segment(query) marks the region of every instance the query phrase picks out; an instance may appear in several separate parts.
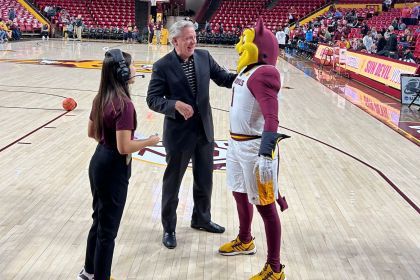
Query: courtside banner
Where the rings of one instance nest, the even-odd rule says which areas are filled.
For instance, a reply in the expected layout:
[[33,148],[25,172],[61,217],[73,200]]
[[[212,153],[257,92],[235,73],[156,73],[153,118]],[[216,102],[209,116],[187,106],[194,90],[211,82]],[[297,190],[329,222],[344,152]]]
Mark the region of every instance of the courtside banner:
[[[415,74],[419,65],[412,63],[406,63],[363,53],[351,51],[346,51],[346,62],[347,70],[368,78],[398,90],[401,90],[400,78],[401,74]],[[329,46],[323,45],[319,45],[315,57],[317,59],[324,59],[323,54],[325,49],[330,48]]]

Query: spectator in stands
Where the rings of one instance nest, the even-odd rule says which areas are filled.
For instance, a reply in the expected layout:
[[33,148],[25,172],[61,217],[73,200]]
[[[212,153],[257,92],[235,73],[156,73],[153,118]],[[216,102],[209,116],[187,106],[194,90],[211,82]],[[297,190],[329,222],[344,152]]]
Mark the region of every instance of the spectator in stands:
[[415,58],[409,47],[404,47],[404,50],[402,58],[399,60],[401,60],[406,62],[415,63]]
[[57,8],[54,6],[50,6],[50,8],[47,13],[47,17],[51,22],[52,17],[54,17],[55,16],[57,12]]
[[139,31],[137,27],[138,26],[134,26],[133,31],[133,40],[136,42],[140,41],[139,40]]
[[410,7],[409,7],[407,3],[406,3],[404,7],[401,11],[401,15],[402,21],[403,22],[407,25],[409,25],[411,22],[411,12],[412,12]]
[[397,41],[397,37],[395,33],[394,32],[394,28],[391,26],[389,26],[388,31],[389,37],[383,50],[379,52],[378,51],[378,55],[382,55],[384,56],[391,57],[395,58],[395,55],[397,51],[397,46],[398,42]]
[[350,13],[346,16],[346,20],[349,22],[347,23],[353,23],[358,20],[357,14],[355,9],[353,9],[353,10],[349,12]]
[[14,9],[15,8],[10,8],[8,12],[8,18],[11,22],[12,21],[16,18],[16,13]]
[[156,36],[156,40],[157,44],[160,44],[161,42],[161,37],[162,23],[158,20],[155,26]]
[[341,19],[343,16],[340,10],[336,10],[334,14],[334,18],[337,19]]
[[355,38],[350,41],[350,47],[352,50],[357,51],[361,50],[361,46],[363,46],[363,42],[360,42],[360,40],[356,38]]
[[210,24],[210,22],[206,20],[204,29],[207,33],[207,30]]
[[367,51],[365,45],[363,43],[363,39],[357,39],[357,43],[356,46],[357,46],[355,50],[358,51],[362,51],[366,52]]
[[401,18],[398,25],[398,28],[397,29],[401,31],[404,31],[406,29],[406,25],[402,20]]
[[339,47],[342,48],[350,49],[351,45],[348,39],[343,36],[341,37],[341,41],[338,42]]
[[377,37],[378,31],[377,33],[376,27],[372,27],[371,30],[371,35],[374,41],[378,40],[377,39]]
[[284,50],[286,43],[286,35],[282,28],[280,27],[276,33],[275,36],[277,40],[279,47],[282,50]]
[[193,20],[194,29],[196,32],[197,34],[199,26],[199,25],[197,21]]
[[148,39],[149,44],[152,44],[153,39],[154,35],[154,21],[155,20],[151,19],[148,25],[148,27],[149,41]]
[[410,29],[406,28],[408,29],[405,29],[403,36],[401,36],[400,40],[400,44],[404,47],[408,47],[412,44],[414,43],[414,37],[411,33]]
[[9,21],[9,24],[7,25],[10,31],[11,29],[12,33],[12,39],[15,40],[20,40],[21,36],[21,34],[19,26],[17,23],[18,22]]
[[363,36],[367,35],[369,31],[369,28],[366,22],[362,22],[361,30],[360,31]]
[[[289,42],[290,36],[290,29],[288,25],[286,23],[284,26],[284,31],[286,35],[286,46]],[[242,33],[241,31],[240,35]]]
[[380,33],[378,33],[377,38],[376,48],[376,52],[378,53],[382,51],[383,51],[384,48],[387,42],[383,35]]
[[44,8],[44,14],[47,15],[49,11],[52,7],[48,5],[47,4]]
[[82,16],[79,14],[75,21],[75,32],[79,41],[82,41],[82,35],[83,25],[84,27]]
[[211,32],[212,34],[212,25],[209,21],[205,28],[206,33],[210,34]]
[[376,50],[377,47],[375,43],[372,45],[371,52],[372,54],[376,54],[377,51]]
[[7,33],[8,29],[2,18],[0,18],[0,43],[3,43],[8,41],[8,37]]
[[391,26],[393,26],[394,30],[398,30],[399,23],[399,19],[398,18],[394,18],[391,23]]
[[354,21],[352,22],[354,23],[347,25],[351,28],[361,28],[361,24],[360,21],[356,20]]
[[238,37],[242,34],[242,30],[243,30],[242,26],[238,24],[235,29],[235,36]]
[[373,40],[372,36],[372,32],[370,31],[364,36],[363,40],[363,44],[366,49],[367,52],[370,53],[372,52]]
[[43,24],[41,30],[41,34],[40,34],[42,38],[42,40],[49,40],[49,26],[47,24]]
[[411,20],[410,24],[413,25],[417,25],[420,15],[420,5],[416,4],[418,3],[416,1],[415,5],[411,11]]
[[291,24],[295,21],[294,16],[292,13],[289,13],[288,19],[288,23]]
[[309,21],[307,24],[307,28],[309,29],[313,29],[314,27],[314,25],[312,21]]
[[12,32],[7,25],[7,24],[1,17],[0,20],[0,30],[2,30],[5,34],[4,41],[7,41],[12,38]]
[[127,25],[125,34],[124,35],[125,39],[128,43],[132,43],[133,41],[133,26],[131,22],[130,21]]
[[308,42],[312,42],[313,40],[313,31],[312,29],[308,29],[305,33],[305,41]]
[[70,22],[68,22],[65,26],[65,28],[63,30],[64,35],[64,39],[69,39],[67,38],[73,37],[74,39],[74,27],[72,23]]
[[329,28],[323,27],[321,30],[321,32],[319,36],[320,37],[320,41],[324,43],[328,43],[331,42],[332,38],[332,36],[328,29]]
[[7,42],[7,36],[5,31],[1,29],[1,26],[0,29],[0,44],[4,44],[2,43]]
[[391,6],[392,4],[392,0],[384,0],[383,4],[382,5],[382,10],[385,12],[387,12]]

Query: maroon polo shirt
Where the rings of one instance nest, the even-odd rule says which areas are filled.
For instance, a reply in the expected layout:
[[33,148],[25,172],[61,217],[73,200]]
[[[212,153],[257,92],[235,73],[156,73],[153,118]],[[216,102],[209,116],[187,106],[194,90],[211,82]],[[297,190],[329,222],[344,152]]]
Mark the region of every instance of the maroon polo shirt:
[[[133,139],[134,133],[136,126],[136,112],[133,104],[131,100],[127,98],[122,102],[117,98],[105,105],[103,112],[103,128],[102,135],[99,142],[101,144],[112,149],[117,149],[116,131],[127,130],[131,130],[131,139]],[[95,108],[92,104],[92,108],[89,119],[93,121],[93,116]]]

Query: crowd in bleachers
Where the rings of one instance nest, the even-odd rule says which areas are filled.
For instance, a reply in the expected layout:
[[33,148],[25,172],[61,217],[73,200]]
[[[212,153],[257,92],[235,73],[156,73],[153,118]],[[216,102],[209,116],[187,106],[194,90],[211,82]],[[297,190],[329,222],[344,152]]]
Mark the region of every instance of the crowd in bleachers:
[[[316,49],[316,44],[321,42],[326,44],[335,45],[352,50],[371,53],[411,62],[415,62],[418,51],[416,41],[419,37],[420,29],[418,23],[418,15],[419,7],[411,8],[409,13],[403,9],[390,9],[390,12],[379,15],[372,9],[336,9],[331,5],[331,9],[325,14],[302,26],[297,25],[297,28],[291,33],[291,44],[293,47],[306,46],[310,43]],[[387,13],[398,17],[391,18]]]
[[9,18],[6,21],[2,18],[0,18],[0,44],[13,40],[19,40],[21,37],[21,32],[18,24],[17,21]]
[[16,0],[0,0],[0,43],[4,43],[13,40],[17,40],[21,39],[23,32],[33,32],[39,30],[41,26],[37,19],[36,19]]

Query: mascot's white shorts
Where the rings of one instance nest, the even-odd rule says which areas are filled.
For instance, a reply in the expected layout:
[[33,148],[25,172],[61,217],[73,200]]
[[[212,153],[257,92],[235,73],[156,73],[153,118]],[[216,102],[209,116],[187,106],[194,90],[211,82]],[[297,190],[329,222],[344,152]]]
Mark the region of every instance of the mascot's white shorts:
[[238,141],[231,139],[229,139],[226,161],[227,181],[228,188],[233,192],[247,193],[249,202],[256,205],[266,205],[274,202],[278,197],[278,184],[277,180],[278,174],[278,156],[273,161],[273,181],[265,184],[264,185],[259,182],[259,179],[254,172],[254,165],[258,162],[259,158],[258,154],[261,142],[261,139],[250,140],[246,141]]

